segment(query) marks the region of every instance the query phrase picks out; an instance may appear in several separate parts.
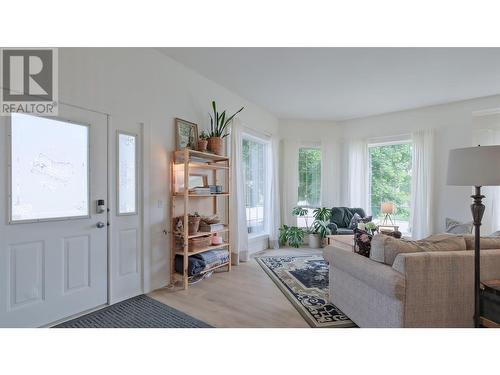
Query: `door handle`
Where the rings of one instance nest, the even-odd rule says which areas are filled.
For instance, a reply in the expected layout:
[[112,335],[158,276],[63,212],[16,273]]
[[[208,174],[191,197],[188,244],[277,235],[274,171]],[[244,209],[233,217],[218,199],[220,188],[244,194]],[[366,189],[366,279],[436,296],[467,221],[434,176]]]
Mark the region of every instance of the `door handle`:
[[101,229],[105,227],[105,223],[102,222],[98,222],[96,225],[97,228]]

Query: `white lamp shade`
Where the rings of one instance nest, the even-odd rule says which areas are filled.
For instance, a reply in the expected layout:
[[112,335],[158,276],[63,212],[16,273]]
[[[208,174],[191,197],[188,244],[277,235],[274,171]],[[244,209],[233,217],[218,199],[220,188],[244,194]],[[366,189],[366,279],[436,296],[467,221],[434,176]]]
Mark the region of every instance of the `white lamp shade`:
[[450,150],[448,162],[447,184],[458,186],[500,186],[500,146],[481,146],[465,148]]
[[395,204],[392,202],[385,202],[381,203],[381,212],[385,214],[394,214],[395,212]]

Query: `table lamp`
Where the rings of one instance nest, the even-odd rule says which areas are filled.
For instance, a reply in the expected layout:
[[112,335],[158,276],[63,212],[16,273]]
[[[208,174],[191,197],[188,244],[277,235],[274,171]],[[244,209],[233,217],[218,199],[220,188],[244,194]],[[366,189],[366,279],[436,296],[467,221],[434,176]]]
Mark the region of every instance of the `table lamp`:
[[475,327],[480,327],[480,306],[479,302],[480,288],[480,227],[485,208],[481,201],[485,196],[481,194],[481,186],[500,186],[500,146],[477,146],[450,150],[448,163],[447,184],[458,186],[475,186],[475,194],[470,197],[474,200],[471,207],[475,231],[474,252],[474,323]]
[[382,225],[389,225],[389,221],[394,227],[394,223],[392,219],[391,215],[394,215],[395,211],[395,204],[392,202],[384,202],[382,203],[381,204],[381,211],[384,215],[385,213],[384,219]]

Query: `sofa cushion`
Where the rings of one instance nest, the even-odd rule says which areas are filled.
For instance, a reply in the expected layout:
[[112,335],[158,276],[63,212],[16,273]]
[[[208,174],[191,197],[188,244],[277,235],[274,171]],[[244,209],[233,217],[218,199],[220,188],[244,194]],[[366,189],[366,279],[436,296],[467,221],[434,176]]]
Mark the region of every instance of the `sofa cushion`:
[[453,251],[466,250],[466,244],[465,239],[461,236],[457,236],[445,234],[431,236],[422,240],[414,241],[398,239],[382,234],[378,234],[373,237],[371,244],[370,259],[382,263],[392,266],[397,255],[401,253],[412,253],[434,251]]
[[361,208],[336,207],[335,207],[333,207],[331,211],[331,215],[330,220],[331,222],[336,224],[340,228],[348,228],[351,220],[354,214],[357,213],[361,217],[365,217],[366,215],[363,209]]
[[473,222],[463,223],[454,219],[446,218],[445,222],[446,226],[446,233],[455,234],[469,234],[471,233],[473,228]]
[[358,227],[358,223],[360,222],[362,218],[361,217],[358,213],[354,213],[354,214],[351,219],[349,224],[348,228],[352,230],[356,229]]
[[344,228],[338,228],[336,234],[341,235],[351,235],[355,232],[353,230]]
[[[500,249],[500,237],[496,236],[489,236],[487,237],[481,237],[480,242],[480,248],[485,250],[490,249]],[[474,235],[470,234],[472,235],[465,235],[463,236],[465,240],[466,244],[466,249],[469,250],[473,250],[475,247],[474,243],[475,239]]]

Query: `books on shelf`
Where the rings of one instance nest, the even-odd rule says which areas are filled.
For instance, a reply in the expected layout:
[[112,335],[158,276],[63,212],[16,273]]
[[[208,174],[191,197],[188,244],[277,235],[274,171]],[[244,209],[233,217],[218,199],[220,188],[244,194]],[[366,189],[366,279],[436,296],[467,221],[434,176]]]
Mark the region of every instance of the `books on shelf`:
[[208,187],[196,187],[189,190],[189,194],[204,195],[210,195],[210,188]]
[[222,223],[212,224],[208,224],[204,222],[202,222],[201,221],[199,230],[203,232],[215,232],[219,231],[224,230],[224,224]]

